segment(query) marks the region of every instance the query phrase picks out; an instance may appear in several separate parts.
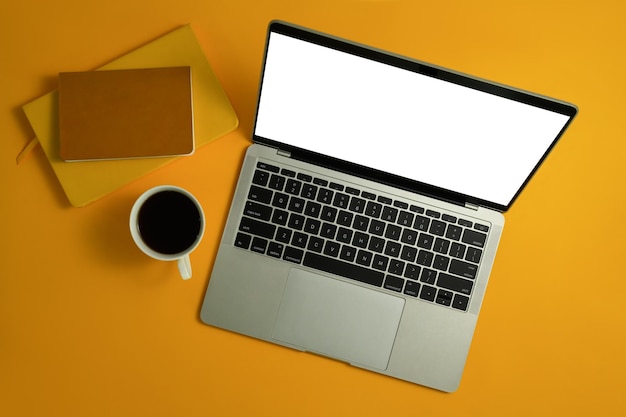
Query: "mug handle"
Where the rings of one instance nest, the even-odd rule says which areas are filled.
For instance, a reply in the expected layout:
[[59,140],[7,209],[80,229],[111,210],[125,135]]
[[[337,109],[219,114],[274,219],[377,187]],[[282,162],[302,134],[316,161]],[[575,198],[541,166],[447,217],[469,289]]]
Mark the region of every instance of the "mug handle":
[[192,271],[190,261],[189,254],[187,254],[182,257],[178,259],[177,264],[178,262],[178,268],[181,276],[183,280],[186,280],[192,277]]

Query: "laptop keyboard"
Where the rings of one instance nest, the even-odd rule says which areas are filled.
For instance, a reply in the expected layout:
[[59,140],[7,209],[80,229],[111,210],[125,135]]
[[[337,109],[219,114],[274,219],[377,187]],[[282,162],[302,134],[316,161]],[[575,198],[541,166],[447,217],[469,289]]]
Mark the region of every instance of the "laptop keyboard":
[[235,246],[347,278],[419,299],[462,311],[467,309],[489,230],[489,226],[437,210],[374,193],[262,162],[258,161],[235,241]]

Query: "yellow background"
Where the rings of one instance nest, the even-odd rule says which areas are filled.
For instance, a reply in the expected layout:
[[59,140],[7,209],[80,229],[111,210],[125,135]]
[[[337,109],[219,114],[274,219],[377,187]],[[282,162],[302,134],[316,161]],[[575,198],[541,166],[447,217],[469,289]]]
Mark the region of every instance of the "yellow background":
[[[624,240],[626,233],[625,161],[626,11],[622,1],[502,1],[210,0],[0,1],[0,183],[0,416],[170,416],[291,415],[550,416],[625,415],[626,279]],[[580,106],[580,114],[506,217],[507,223],[460,388],[455,394],[446,394],[208,327],[198,321],[199,309],[242,156],[250,138],[266,25],[276,17],[447,67],[570,101]],[[187,22],[191,24],[241,121],[236,131],[80,210],[70,206],[40,148],[18,166],[14,158],[33,136],[20,106],[56,88],[58,71],[89,71]],[[135,247],[126,226],[132,201],[148,187],[169,182],[189,189],[202,202],[208,219],[205,238],[192,257],[194,276],[188,283],[178,279],[176,265],[150,260]]]

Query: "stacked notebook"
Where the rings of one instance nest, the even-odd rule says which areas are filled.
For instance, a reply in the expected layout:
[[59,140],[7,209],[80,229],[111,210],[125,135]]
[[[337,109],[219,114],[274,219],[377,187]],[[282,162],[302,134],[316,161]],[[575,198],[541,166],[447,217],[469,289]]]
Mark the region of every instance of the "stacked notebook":
[[121,159],[188,155],[193,153],[194,147],[191,72],[188,67],[177,67],[59,73],[59,125],[60,157],[66,161]]
[[59,89],[25,105],[23,109],[72,206],[81,207],[156,169],[185,155],[234,130],[238,124],[237,117],[190,26],[185,25],[127,54],[92,72],[60,73]]

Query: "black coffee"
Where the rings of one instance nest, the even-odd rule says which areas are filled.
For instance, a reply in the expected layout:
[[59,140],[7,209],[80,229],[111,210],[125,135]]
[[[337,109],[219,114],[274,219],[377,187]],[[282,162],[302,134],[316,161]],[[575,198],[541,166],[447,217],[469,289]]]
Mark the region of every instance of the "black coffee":
[[184,251],[193,245],[201,231],[201,215],[194,202],[185,195],[175,191],[161,191],[149,197],[143,204],[139,211],[138,218],[139,231],[145,244],[155,251],[164,254],[176,254]]

